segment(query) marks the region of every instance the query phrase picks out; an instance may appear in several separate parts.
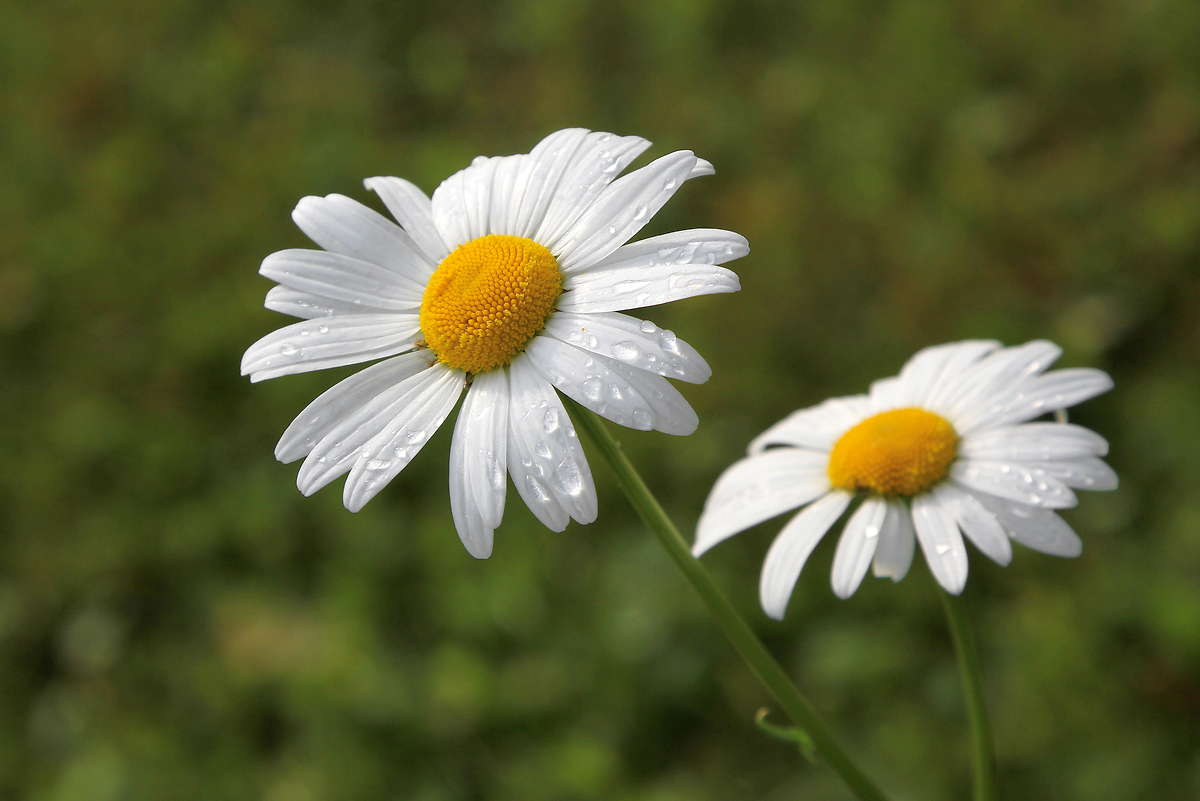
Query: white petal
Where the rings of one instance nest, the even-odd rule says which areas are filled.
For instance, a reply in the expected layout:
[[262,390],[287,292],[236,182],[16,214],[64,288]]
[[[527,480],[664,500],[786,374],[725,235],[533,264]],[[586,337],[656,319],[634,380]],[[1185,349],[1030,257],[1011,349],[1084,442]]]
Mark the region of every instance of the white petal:
[[713,164],[707,160],[697,157],[696,163],[687,177],[688,180],[698,177],[708,176],[715,174],[715,168]]
[[340,254],[314,250],[293,249],[273,253],[264,260],[260,268],[261,274],[286,286],[316,295],[355,305],[365,305],[391,310],[400,310],[420,307],[425,286],[391,270]]
[[433,220],[444,242],[452,248],[488,234],[493,176],[502,157],[481,157],[474,159],[471,165],[446,179],[433,193],[431,204]]
[[589,133],[586,129],[564,129],[551,134],[545,138],[520,162],[518,171],[514,178],[509,210],[506,215],[505,233],[530,238],[538,231],[557,192],[560,184]]
[[508,377],[502,369],[475,375],[472,385],[468,390],[456,422],[451,450],[450,469],[453,482],[455,474],[462,476],[474,505],[483,520],[492,529],[499,527],[503,514],[506,490],[508,410]]
[[891,498],[887,503],[887,511],[875,553],[873,565],[873,572],[876,577],[891,577],[895,583],[904,578],[911,566],[915,548],[915,534],[913,529],[911,513],[901,500]]
[[948,387],[954,386],[965,370],[980,359],[1000,347],[1000,343],[994,341],[969,340],[925,348],[913,356],[902,369],[898,378],[905,386],[910,405],[926,408],[937,412],[941,412],[940,399]]
[[1109,445],[1104,438],[1088,429],[1076,425],[1055,423],[1027,423],[1019,425],[988,429],[976,434],[963,436],[959,448],[959,457],[983,461],[1016,462],[1062,461],[1106,455]]
[[944,394],[940,403],[946,416],[959,433],[966,432],[972,416],[982,407],[993,402],[997,393],[1010,393],[1014,385],[1044,372],[1061,354],[1061,348],[1048,341],[1035,340],[1019,346],[1002,349],[992,353],[961,373]]
[[428,353],[412,352],[385,360],[362,370],[338,383],[319,396],[298,415],[284,433],[275,449],[275,458],[284,463],[289,463],[307,455],[319,441],[348,416],[359,409],[379,394],[429,367]]
[[1086,458],[1062,462],[1053,462],[1039,465],[1050,476],[1075,489],[1086,489],[1095,491],[1116,490],[1119,483],[1118,476],[1112,468],[1098,458]]
[[1106,372],[1088,368],[1058,370],[1020,382],[1009,388],[1002,388],[997,391],[995,400],[974,411],[964,411],[960,419],[960,433],[964,434],[1032,419],[1046,413],[1070,407],[1112,389],[1113,382]]
[[[492,553],[495,527],[488,524],[483,518],[467,484],[466,474],[451,470],[449,481],[450,504],[454,524],[461,541],[470,555],[477,559],[488,559]],[[452,450],[452,465],[454,456]]]
[[477,558],[486,558],[491,555],[494,529],[500,525],[505,505],[508,417],[508,378],[504,370],[494,370],[476,375],[460,410],[454,429],[450,455],[450,491],[452,515],[461,540],[471,555]]
[[766,520],[810,502],[828,492],[827,458],[823,455],[790,448],[778,448],[740,460],[723,472],[709,494],[697,526],[696,539],[691,553],[697,557],[715,545],[735,534]]
[[429,368],[406,378],[375,396],[343,418],[317,442],[304,461],[297,476],[297,486],[304,495],[310,495],[350,470],[361,454],[363,447],[397,418],[407,419],[430,388],[451,372],[441,364],[434,363]]
[[907,389],[899,377],[894,376],[873,381],[868,389],[871,402],[871,409],[873,413],[900,408],[914,406],[914,401],[912,395]]
[[304,319],[350,314],[387,314],[389,310],[382,308],[362,305],[336,300],[283,286],[276,286],[268,291],[264,305],[268,309]]
[[262,338],[248,349],[242,359],[241,372],[255,382],[279,376],[362,362],[393,355],[410,349],[419,329],[418,315],[414,313],[390,313],[335,316],[304,321],[283,327]]
[[651,322],[616,313],[574,314],[561,311],[551,315],[544,332],[561,340],[600,355],[610,357],[628,366],[664,376],[694,383],[704,383],[711,375],[711,369],[696,351],[669,331],[660,329]]
[[410,182],[401,178],[380,176],[364,179],[364,185],[370,190],[376,192],[400,225],[405,230],[428,261],[431,269],[449,254],[450,249],[442,239],[433,221],[431,200],[421,190]]
[[429,370],[437,376],[420,392],[378,433],[362,447],[346,481],[342,501],[348,510],[356,513],[405,467],[450,414],[465,386],[465,374],[457,370]]
[[1072,508],[1077,504],[1077,498],[1070,488],[1046,472],[1041,465],[989,462],[961,459],[952,464],[950,475],[953,479],[967,488],[1032,505],[1052,509]]
[[545,216],[532,238],[553,251],[560,238],[606,187],[639,155],[650,146],[650,142],[637,136],[620,137],[610,133],[595,132],[587,134],[572,156],[547,209]]
[[977,499],[987,508],[995,514],[998,521],[1012,539],[1034,550],[1053,555],[1065,557],[1076,557],[1082,552],[1082,542],[1068,524],[1052,511],[1034,508],[1025,504],[985,495],[976,495]]
[[528,168],[528,155],[514,155],[499,158],[496,162],[492,183],[488,216],[488,233],[497,234],[514,235],[513,227],[515,218],[519,212],[520,197],[517,184],[521,177],[522,170]]
[[631,274],[650,271],[663,272],[662,268],[677,268],[690,265],[711,267],[743,257],[749,253],[748,241],[739,234],[721,229],[686,229],[656,236],[623,245],[606,258],[594,264],[578,266],[575,270],[563,270],[566,277],[564,287],[570,290],[579,284],[580,276],[597,271],[620,271]]
[[912,498],[912,516],[918,540],[931,571],[941,586],[948,592],[955,595],[960,594],[965,586],[968,572],[967,552],[957,524],[951,515],[931,493]]
[[1002,566],[1008,565],[1012,558],[1012,549],[1007,535],[992,513],[981,504],[974,496],[950,482],[944,482],[933,490],[937,499],[954,519],[965,534],[984,554]]
[[[510,392],[509,442],[516,458],[509,458],[509,469],[519,493],[536,516],[553,530],[562,530],[546,521],[557,519],[548,500],[553,500],[573,518],[583,524],[594,522],[597,512],[597,498],[590,469],[575,430],[558,396],[525,356],[520,356],[509,366]],[[545,498],[547,489],[551,498]]]
[[830,399],[816,406],[797,411],[770,427],[751,442],[748,448],[749,453],[759,452],[772,445],[788,445],[828,453],[844,433],[868,417],[872,410],[870,398],[864,395]]
[[782,620],[789,600],[804,564],[818,542],[846,509],[853,497],[849,492],[833,491],[804,509],[787,524],[773,542],[765,559],[760,579],[760,600],[765,612],[774,619]]
[[696,157],[689,151],[678,151],[660,158],[646,166],[618,179],[605,189],[555,244],[551,249],[565,273],[597,263],[609,255],[638,232],[686,180],[696,162]]
[[833,563],[831,582],[835,594],[840,598],[846,599],[853,595],[859,586],[874,556],[887,512],[887,501],[877,496],[872,496],[865,499],[848,521],[839,540]]
[[740,290],[740,283],[736,274],[726,268],[710,266],[685,266],[677,268],[658,268],[651,270],[636,268],[623,268],[596,270],[570,277],[565,283],[572,285],[571,291],[565,291],[558,297],[557,306],[559,310],[593,313],[641,308],[708,294],[732,293]]
[[423,285],[432,270],[427,258],[408,234],[397,225],[368,207],[345,196],[334,194],[322,198],[313,196],[302,198],[292,213],[293,220],[309,238],[325,250],[382,266],[401,274]]
[[698,417],[677,390],[661,377],[625,366],[611,359],[582,350],[552,337],[536,336],[526,347],[526,354],[539,372],[559,390],[584,406],[615,423],[640,430],[654,430],[680,436],[692,433],[698,424]]

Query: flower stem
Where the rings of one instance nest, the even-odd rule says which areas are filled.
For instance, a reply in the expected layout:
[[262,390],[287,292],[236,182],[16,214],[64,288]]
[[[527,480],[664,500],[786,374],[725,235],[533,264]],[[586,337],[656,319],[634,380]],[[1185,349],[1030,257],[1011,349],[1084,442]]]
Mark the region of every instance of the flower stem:
[[701,564],[692,556],[687,544],[605,426],[592,412],[572,403],[576,413],[572,415],[609,462],[631,504],[699,594],[710,612],[735,648],[745,660],[753,672],[794,722],[808,734],[820,755],[862,801],[886,801],[887,797],[863,772],[840,745],[831,730],[727,599]]
[[995,801],[998,797],[994,752],[983,694],[981,673],[977,651],[961,598],[950,594],[939,588],[955,648],[966,700],[972,739],[972,760],[974,772],[974,801]]

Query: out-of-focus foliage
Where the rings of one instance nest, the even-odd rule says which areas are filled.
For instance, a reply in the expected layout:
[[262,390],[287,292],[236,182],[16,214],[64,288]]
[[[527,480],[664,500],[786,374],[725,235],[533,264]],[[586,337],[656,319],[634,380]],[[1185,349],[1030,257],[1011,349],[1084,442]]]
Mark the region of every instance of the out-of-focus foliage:
[[[447,430],[363,513],[346,513],[334,487],[305,500],[270,451],[292,415],[349,369],[249,385],[236,374],[242,349],[287,319],[260,308],[269,283],[254,271],[268,252],[307,245],[288,217],[300,196],[338,192],[375,204],[359,183],[366,175],[401,174],[428,190],[475,155],[524,152],[549,131],[571,124],[648,136],[660,154],[688,147],[717,164],[717,176],[688,184],[645,232],[710,225],[744,232],[754,251],[737,265],[744,291],[649,311],[704,352],[715,372],[708,385],[683,388],[703,421],[689,439],[621,431],[622,440],[682,528],[691,528],[712,481],[758,431],[795,408],[863,389],[924,345],[966,337],[1060,341],[1065,363],[1109,369],[1118,389],[1072,413],[1109,438],[1123,486],[1066,514],[1086,543],[1078,561],[1019,551],[1005,570],[973,553],[966,598],[977,625],[1006,798],[1191,799],[1200,795],[1200,40],[1200,5],[1193,0],[907,0],[508,2],[13,0],[0,5],[0,625],[0,798],[63,801],[175,800],[744,799],[847,798],[833,774],[754,729],[753,712],[767,700],[628,507],[597,454],[600,521],[550,534],[513,497],[491,561],[475,562],[458,543],[447,508]],[[964,709],[934,586],[921,562],[901,585],[868,579],[851,601],[836,601],[827,583],[834,537],[818,547],[782,625],[757,610],[757,571],[777,521],[720,546],[704,561],[868,767],[900,799],[962,799],[968,788]]]

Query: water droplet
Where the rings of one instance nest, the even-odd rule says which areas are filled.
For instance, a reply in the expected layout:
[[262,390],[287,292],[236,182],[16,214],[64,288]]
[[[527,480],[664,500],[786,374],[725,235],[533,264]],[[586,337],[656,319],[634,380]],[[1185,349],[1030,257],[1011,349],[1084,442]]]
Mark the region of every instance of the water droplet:
[[641,430],[651,430],[653,426],[653,419],[650,413],[646,409],[638,408],[633,411],[634,428]]
[[676,335],[672,331],[663,329],[658,336],[659,345],[662,349],[668,352],[677,354],[680,352],[678,347]]
[[674,190],[677,185],[677,180],[673,177],[671,177],[664,181],[663,188],[664,191],[670,191]]
[[581,473],[573,461],[564,461],[554,472],[551,480],[553,488],[560,493],[570,496],[577,496],[583,491],[583,482]]
[[936,546],[935,550],[938,555],[945,555],[951,550],[951,546],[947,544],[940,544]]
[[526,475],[525,480],[525,486],[527,494],[536,501],[543,503],[549,502],[551,497],[545,486],[531,475]]
[[410,445],[414,445],[423,442],[426,437],[426,432],[423,430],[413,430],[405,434],[404,441]]
[[640,354],[639,349],[635,343],[631,341],[623,341],[612,346],[611,351],[613,356],[621,361],[632,362],[636,360]]
[[534,449],[534,453],[541,458],[545,459],[549,459],[552,457],[552,453],[547,443],[543,442],[539,442]]
[[403,447],[396,447],[394,451],[396,457],[401,460],[405,460],[408,456],[407,449]]
[[599,401],[603,386],[600,378],[592,377],[583,382],[581,389],[585,398],[592,401]]
[[642,321],[640,325],[640,330],[644,333],[651,334],[657,332],[657,326],[649,321]]
[[300,351],[296,346],[289,342],[285,342],[280,345],[279,351],[281,355],[288,356],[297,355]]
[[559,416],[556,409],[550,408],[545,413],[543,422],[544,426],[544,430],[548,435],[553,433],[559,428]]
[[870,525],[865,528],[864,535],[866,539],[872,539],[878,536],[880,532],[880,528],[874,525]]
[[365,465],[366,469],[375,471],[384,470],[391,466],[393,460],[387,459],[369,459]]
[[317,330],[321,334],[327,334],[329,331],[329,327],[326,325],[320,325]]
[[648,212],[647,206],[643,203],[639,203],[635,208],[632,217],[633,221],[640,221],[645,218]]
[[618,401],[622,399],[623,397],[622,391],[619,385],[615,383],[610,383],[607,387],[607,393],[610,400]]

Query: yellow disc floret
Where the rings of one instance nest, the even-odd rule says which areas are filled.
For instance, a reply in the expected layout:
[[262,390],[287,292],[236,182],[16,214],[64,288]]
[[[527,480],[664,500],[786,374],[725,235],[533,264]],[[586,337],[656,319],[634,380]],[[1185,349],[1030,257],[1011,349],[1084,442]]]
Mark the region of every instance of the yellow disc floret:
[[951,424],[941,416],[920,408],[903,408],[877,414],[865,420],[849,430],[836,442],[830,455],[828,473],[831,484],[836,488],[852,491],[863,490],[886,496],[912,496],[927,491],[946,476],[949,467],[957,454],[958,435]]
[[483,372],[509,364],[535,334],[543,328],[561,290],[561,274],[554,256],[543,246],[527,238],[505,235],[486,235],[459,246],[443,260],[428,282],[420,308],[420,326],[426,342],[441,362],[469,373]]

